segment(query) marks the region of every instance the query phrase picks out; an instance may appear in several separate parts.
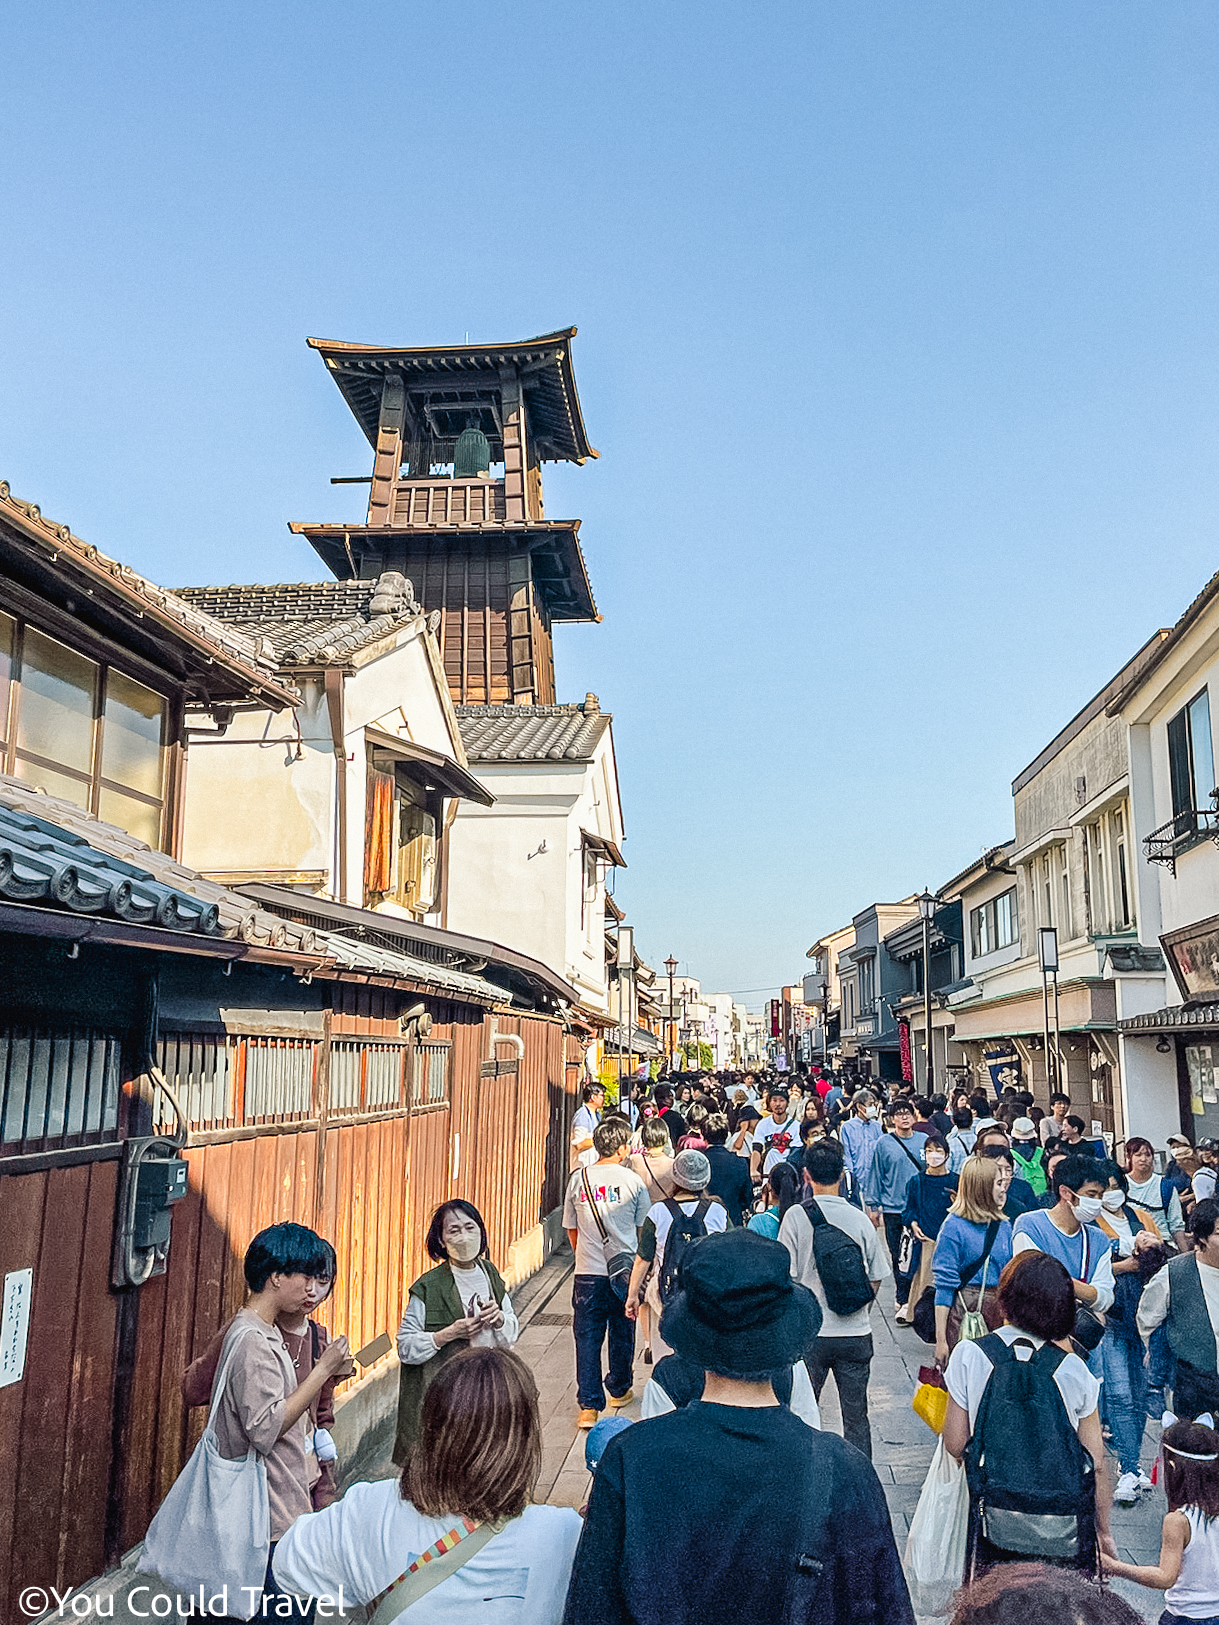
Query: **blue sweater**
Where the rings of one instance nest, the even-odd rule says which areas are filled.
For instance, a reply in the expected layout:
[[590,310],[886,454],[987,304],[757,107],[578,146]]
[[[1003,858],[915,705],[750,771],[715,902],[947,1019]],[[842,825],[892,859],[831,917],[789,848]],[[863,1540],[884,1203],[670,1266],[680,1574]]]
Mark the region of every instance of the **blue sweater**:
[[890,1134],[883,1134],[876,1143],[869,1172],[864,1184],[865,1199],[870,1207],[889,1213],[900,1214],[905,1210],[908,1186],[923,1169],[921,1154],[927,1139],[926,1133],[916,1131],[903,1141]]
[[[933,1277],[935,1285],[935,1302],[937,1306],[950,1307],[961,1284],[961,1273],[983,1255],[987,1225],[967,1220],[956,1214],[949,1214],[939,1232],[933,1259]],[[1000,1224],[985,1272],[987,1287],[994,1287],[1002,1270],[1012,1257],[1012,1226],[1006,1219]],[[973,1287],[982,1285],[982,1271],[978,1270],[968,1284]]]

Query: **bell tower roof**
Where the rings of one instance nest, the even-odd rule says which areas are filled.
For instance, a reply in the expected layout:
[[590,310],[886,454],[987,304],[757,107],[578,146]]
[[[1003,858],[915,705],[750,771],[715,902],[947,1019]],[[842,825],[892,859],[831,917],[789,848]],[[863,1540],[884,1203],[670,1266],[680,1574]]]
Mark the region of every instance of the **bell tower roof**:
[[466,428],[476,428],[487,436],[493,461],[503,461],[502,383],[505,373],[518,380],[528,414],[531,438],[538,461],[573,461],[580,464],[599,455],[588,440],[579,403],[571,354],[571,341],[578,330],[574,327],[517,343],[428,347],[385,347],[308,338],[308,345],[319,352],[371,445],[376,449],[386,377],[401,379],[407,416],[427,428],[435,442],[455,442]]

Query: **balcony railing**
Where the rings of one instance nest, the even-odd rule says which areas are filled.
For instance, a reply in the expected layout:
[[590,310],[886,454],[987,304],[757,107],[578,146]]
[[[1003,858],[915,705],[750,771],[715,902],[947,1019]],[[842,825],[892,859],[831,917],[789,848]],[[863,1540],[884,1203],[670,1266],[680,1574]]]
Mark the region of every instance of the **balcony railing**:
[[399,481],[395,486],[392,525],[419,529],[478,525],[506,518],[505,482],[486,479],[452,480]]
[[1187,809],[1144,838],[1143,845],[1148,862],[1164,863],[1175,877],[1177,858],[1186,851],[1208,839],[1219,845],[1219,813],[1215,810]]

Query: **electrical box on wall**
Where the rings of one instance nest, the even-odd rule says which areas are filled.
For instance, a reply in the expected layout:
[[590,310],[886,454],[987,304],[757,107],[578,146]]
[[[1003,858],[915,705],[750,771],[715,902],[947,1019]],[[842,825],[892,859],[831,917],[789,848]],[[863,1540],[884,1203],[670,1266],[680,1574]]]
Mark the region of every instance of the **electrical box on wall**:
[[188,1193],[188,1163],[178,1155],[178,1140],[164,1135],[129,1139],[125,1144],[120,1187],[111,1280],[114,1287],[138,1286],[166,1270],[171,1237],[171,1208]]

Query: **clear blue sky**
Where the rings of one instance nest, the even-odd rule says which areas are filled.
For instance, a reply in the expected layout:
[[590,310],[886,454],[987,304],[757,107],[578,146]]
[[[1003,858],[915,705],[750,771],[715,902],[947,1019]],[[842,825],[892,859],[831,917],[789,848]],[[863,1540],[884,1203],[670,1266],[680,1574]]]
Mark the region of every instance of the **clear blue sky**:
[[595,690],[614,714],[629,839],[618,891],[654,964],[671,951],[710,987],[757,990],[801,974],[807,944],[869,902],[941,882],[1010,831],[1010,779],[1158,625],[1170,623],[1216,567],[1218,8],[1207,3],[1023,0],[989,3],[513,4],[68,4],[5,8],[0,175],[6,224],[0,249],[0,475],[50,515],[162,582],[301,579],[324,574],[286,521],[355,518],[361,498],[328,477],[368,472],[369,450],[304,335],[403,344],[515,339],[574,323],[581,401],[601,462],[549,470],[547,512],[580,517],[603,625],[561,630],[557,650],[563,698]]

